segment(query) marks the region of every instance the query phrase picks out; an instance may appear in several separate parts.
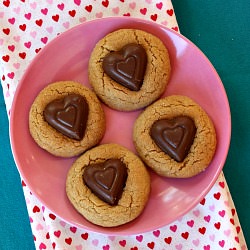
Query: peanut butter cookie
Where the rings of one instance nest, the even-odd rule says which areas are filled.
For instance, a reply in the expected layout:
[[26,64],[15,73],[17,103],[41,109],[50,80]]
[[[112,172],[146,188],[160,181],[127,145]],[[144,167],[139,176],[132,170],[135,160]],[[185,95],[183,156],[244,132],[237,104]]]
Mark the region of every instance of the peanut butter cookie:
[[141,214],[148,200],[150,192],[150,177],[148,172],[142,161],[133,153],[127,149],[117,144],[103,144],[89,150],[79,157],[71,167],[68,173],[66,183],[66,192],[69,199],[78,212],[83,215],[86,219],[95,224],[106,227],[112,227],[124,224],[133,220]]
[[191,99],[187,97],[178,95],[172,95],[159,100],[145,109],[136,120],[133,132],[133,138],[136,149],[145,163],[157,173],[162,176],[177,178],[184,178],[196,175],[205,170],[211,161],[214,155],[216,147],[216,133],[212,121],[203,109]]
[[105,131],[105,117],[100,102],[94,92],[79,83],[71,81],[61,81],[50,84],[40,92],[32,104],[29,115],[29,129],[32,136],[39,146],[54,155],[64,157],[70,157],[78,155],[97,144],[103,136]]
[[98,42],[92,52],[89,62],[89,80],[94,90],[101,100],[111,108],[123,111],[128,111],[140,109],[150,104],[158,98],[164,92],[169,80],[171,68],[168,50],[159,38],[151,34],[141,30],[131,29],[121,29],[108,34]]

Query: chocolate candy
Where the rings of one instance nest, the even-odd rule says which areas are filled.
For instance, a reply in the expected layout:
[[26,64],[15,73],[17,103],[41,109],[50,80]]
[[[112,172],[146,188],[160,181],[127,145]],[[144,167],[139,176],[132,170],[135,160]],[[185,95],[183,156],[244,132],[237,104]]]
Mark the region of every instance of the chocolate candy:
[[151,128],[150,133],[151,136],[154,141],[159,147],[163,151],[178,162],[182,162],[185,158],[189,151],[194,139],[196,132],[196,128],[194,122],[190,117],[184,116],[179,116],[172,119],[162,119],[155,122],[154,123]]
[[47,105],[44,110],[44,117],[47,122],[55,129],[68,137],[73,139],[80,140],[83,138],[85,132],[88,115],[89,110],[88,105],[84,97],[78,94],[70,94],[63,98],[54,100]]
[[127,178],[127,171],[126,166],[121,160],[117,159],[109,159],[102,163],[92,164],[87,166],[84,171],[83,175],[83,179],[85,183],[91,190],[95,195],[105,202],[111,205],[116,205],[118,202],[122,194]]
[[145,72],[147,63],[147,56],[146,52],[142,46],[137,44],[129,44],[125,46],[118,52],[112,52],[105,56],[103,60],[103,68],[105,73],[118,83],[129,89],[133,91],[137,91],[140,89],[143,82]]

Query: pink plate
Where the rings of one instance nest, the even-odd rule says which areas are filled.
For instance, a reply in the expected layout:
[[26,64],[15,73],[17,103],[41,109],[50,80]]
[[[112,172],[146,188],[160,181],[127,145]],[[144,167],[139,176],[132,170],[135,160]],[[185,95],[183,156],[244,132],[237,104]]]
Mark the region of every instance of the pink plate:
[[[231,128],[231,121],[229,103],[222,82],[210,62],[198,48],[187,39],[173,31],[152,22],[126,17],[120,18],[107,18],[84,23],[60,35],[42,49],[29,66],[18,86],[12,108],[10,126],[11,144],[15,160],[22,177],[33,193],[42,203],[58,216],[64,220],[78,227],[101,233],[116,235],[130,235],[150,231],[168,224],[185,214],[196,205],[208,192],[213,185],[221,171],[226,159],[230,142]],[[132,222],[116,228],[103,228],[86,221],[73,207],[68,200],[65,191],[65,181],[68,169],[75,159],[69,159],[54,157],[37,146],[29,134],[28,121],[28,113],[34,99],[42,88],[54,81],[67,80],[75,80],[89,87],[88,78],[88,60],[91,52],[97,41],[110,32],[121,28],[132,28],[141,29],[156,35],[164,42],[170,53],[172,68],[171,79],[164,95],[179,94],[189,96],[203,107],[213,120],[216,129],[218,143],[215,156],[206,171],[195,177],[188,179],[175,179],[163,178],[151,172],[151,195],[148,203],[142,215]],[[101,143],[115,142],[127,147],[135,152],[132,140],[132,130],[133,122],[140,112],[118,112],[110,109],[103,105],[107,120],[107,131]]]

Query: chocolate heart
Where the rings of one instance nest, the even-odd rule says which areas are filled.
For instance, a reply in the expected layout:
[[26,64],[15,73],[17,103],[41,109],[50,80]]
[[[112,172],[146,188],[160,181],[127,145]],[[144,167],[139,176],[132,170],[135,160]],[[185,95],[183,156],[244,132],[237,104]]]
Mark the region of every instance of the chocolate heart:
[[118,83],[129,89],[133,91],[137,91],[140,89],[143,82],[145,72],[147,63],[147,56],[146,52],[142,46],[138,44],[129,44],[125,46],[118,52],[112,52],[105,56],[103,60],[103,68],[105,73]]
[[83,179],[86,185],[91,189],[94,194],[104,201],[111,205],[116,205],[120,198],[124,188],[126,182],[127,176],[127,171],[126,166],[121,160],[117,159],[110,159],[102,163],[88,165],[85,169],[83,175]]
[[84,97],[78,94],[71,94],[63,98],[54,100],[47,105],[44,110],[44,117],[47,122],[55,129],[68,137],[73,139],[80,140],[83,138],[85,132],[88,116],[88,105]]
[[150,134],[155,143],[159,146],[159,148],[171,157],[175,159],[176,161],[181,162],[184,160],[189,151],[194,139],[196,132],[196,128],[194,122],[190,117],[184,116],[179,116],[172,119],[162,119],[155,122],[152,126],[150,130]]

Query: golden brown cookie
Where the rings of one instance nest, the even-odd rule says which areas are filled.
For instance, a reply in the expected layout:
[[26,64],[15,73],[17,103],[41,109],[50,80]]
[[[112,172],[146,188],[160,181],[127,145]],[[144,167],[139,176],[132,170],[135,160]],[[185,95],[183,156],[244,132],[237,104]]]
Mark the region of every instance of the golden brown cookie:
[[[124,224],[133,220],[141,214],[148,200],[150,192],[150,177],[148,172],[142,161],[133,153],[122,146],[115,144],[103,144],[89,150],[79,157],[71,167],[68,173],[66,183],[66,190],[68,198],[79,213],[83,215],[86,219],[95,224],[105,227],[112,227]],[[115,160],[119,160],[124,164],[127,171],[127,175],[121,196],[116,205],[111,205],[97,196],[87,185],[83,179],[86,169],[101,164],[106,164],[109,159]],[[93,173],[95,186],[97,186],[101,189],[106,189],[107,196],[112,190],[113,186],[117,184],[115,181],[117,177],[117,172],[112,169],[112,164],[102,170],[98,169]],[[108,176],[111,175],[113,170],[114,174],[110,181]]]
[[[92,52],[89,62],[89,80],[99,98],[105,103],[112,108],[123,111],[129,111],[139,109],[148,105],[154,101],[164,92],[169,80],[171,68],[168,50],[160,39],[153,35],[142,30],[130,29],[121,29],[108,34],[98,42]],[[139,68],[145,64],[141,50],[145,51],[147,61],[144,74]],[[117,74],[120,80],[125,81],[123,84],[117,82]],[[138,90],[132,90],[127,87],[131,86]],[[110,66],[103,67],[104,63]],[[139,85],[139,79],[142,81]],[[143,75],[141,80],[141,74]],[[103,70],[109,68],[105,71]]]
[[105,132],[105,117],[100,102],[94,92],[79,83],[71,81],[61,81],[50,84],[41,91],[35,99],[31,107],[29,115],[29,129],[32,136],[39,146],[54,155],[64,157],[70,157],[78,155],[97,144],[101,139]]
[[216,148],[216,133],[212,122],[204,110],[196,103],[191,99],[187,97],[178,95],[172,95],[159,100],[145,109],[137,119],[134,125],[133,136],[133,140],[138,153],[145,163],[157,173],[162,176],[177,178],[182,178],[191,177],[205,170],[212,159]]

